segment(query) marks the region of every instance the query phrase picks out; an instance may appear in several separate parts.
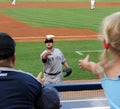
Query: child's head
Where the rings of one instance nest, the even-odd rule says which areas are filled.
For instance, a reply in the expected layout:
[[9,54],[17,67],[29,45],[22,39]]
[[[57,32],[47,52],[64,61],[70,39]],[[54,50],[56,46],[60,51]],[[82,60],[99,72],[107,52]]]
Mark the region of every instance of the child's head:
[[104,42],[108,45],[108,50],[106,47],[105,50],[102,56],[102,60],[101,61],[105,60],[104,61],[103,63],[104,65],[107,61],[107,56],[108,58],[107,53],[107,51],[110,50],[115,53],[115,54],[120,55],[120,12],[115,12],[117,13],[114,13],[106,17],[103,21],[101,27],[101,32],[102,34],[100,36]]

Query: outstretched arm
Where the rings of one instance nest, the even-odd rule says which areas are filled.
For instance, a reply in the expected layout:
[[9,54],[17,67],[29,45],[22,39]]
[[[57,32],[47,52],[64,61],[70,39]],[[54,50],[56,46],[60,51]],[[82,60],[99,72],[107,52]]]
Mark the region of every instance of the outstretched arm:
[[49,50],[47,50],[42,56],[42,62],[45,63],[47,62],[47,58],[50,54],[51,56],[51,51]]
[[99,63],[91,62],[93,61],[89,62],[89,55],[87,55],[84,59],[80,60],[79,61],[79,65],[82,70],[87,70],[91,72],[96,76],[100,78],[104,77],[103,76],[103,74],[102,74],[104,70],[103,69],[100,65]]

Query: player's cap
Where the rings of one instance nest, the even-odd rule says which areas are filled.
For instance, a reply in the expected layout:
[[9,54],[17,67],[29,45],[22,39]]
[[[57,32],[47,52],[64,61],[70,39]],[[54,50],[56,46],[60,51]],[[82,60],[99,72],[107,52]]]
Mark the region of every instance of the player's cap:
[[45,42],[45,43],[52,42],[53,44],[54,40],[53,42],[53,37],[56,37],[53,35],[46,35]]
[[14,55],[15,50],[15,46],[16,46],[15,42],[11,37],[11,36],[6,33],[2,32],[0,32],[0,60],[4,59],[8,59],[10,57]]

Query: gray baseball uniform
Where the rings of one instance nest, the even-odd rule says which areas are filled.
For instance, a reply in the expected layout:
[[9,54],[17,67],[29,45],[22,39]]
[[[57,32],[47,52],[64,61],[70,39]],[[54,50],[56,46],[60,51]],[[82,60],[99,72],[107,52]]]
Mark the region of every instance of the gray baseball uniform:
[[[51,55],[50,54],[47,58],[47,62],[45,63],[43,63],[44,71],[45,84],[55,84],[63,82],[62,81],[62,65],[66,60],[63,54],[60,49],[56,48],[54,48],[54,50]],[[43,54],[47,51],[45,49],[40,56],[42,60],[42,58]]]

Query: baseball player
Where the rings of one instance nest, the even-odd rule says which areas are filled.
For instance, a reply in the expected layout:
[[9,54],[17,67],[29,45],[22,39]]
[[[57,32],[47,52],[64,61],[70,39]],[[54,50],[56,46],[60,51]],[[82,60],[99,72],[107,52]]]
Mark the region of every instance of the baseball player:
[[46,50],[45,50],[41,53],[40,57],[42,61],[44,69],[44,74],[45,84],[55,84],[62,83],[62,65],[64,65],[66,69],[65,68],[66,75],[64,75],[65,77],[70,75],[72,71],[72,69],[71,69],[66,61],[66,60],[63,54],[60,49],[56,48],[54,48],[54,43],[53,39],[54,35],[47,35],[45,40]]
[[94,9],[95,7],[95,0],[91,0],[91,9]]
[[14,5],[16,5],[16,0],[12,0],[12,5],[16,6]]

